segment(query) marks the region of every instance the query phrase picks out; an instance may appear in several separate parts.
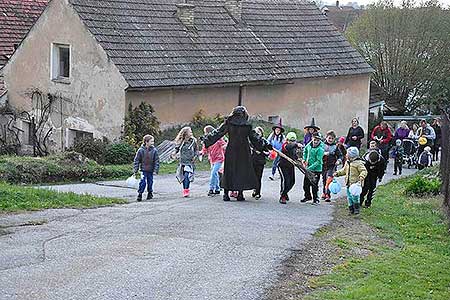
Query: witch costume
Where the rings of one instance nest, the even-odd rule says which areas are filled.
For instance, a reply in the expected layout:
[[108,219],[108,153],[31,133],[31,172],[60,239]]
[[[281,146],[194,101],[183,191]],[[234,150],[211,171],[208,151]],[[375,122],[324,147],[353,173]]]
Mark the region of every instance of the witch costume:
[[228,191],[239,191],[237,201],[244,201],[243,190],[254,190],[257,186],[257,179],[254,170],[252,161],[249,141],[255,149],[262,152],[272,148],[270,144],[256,133],[248,122],[248,113],[245,107],[241,106],[237,106],[221,125],[215,130],[203,138],[205,147],[209,147],[226,134],[228,134],[228,144],[225,153],[224,171],[221,186],[224,190],[224,194],[223,201],[230,201]]

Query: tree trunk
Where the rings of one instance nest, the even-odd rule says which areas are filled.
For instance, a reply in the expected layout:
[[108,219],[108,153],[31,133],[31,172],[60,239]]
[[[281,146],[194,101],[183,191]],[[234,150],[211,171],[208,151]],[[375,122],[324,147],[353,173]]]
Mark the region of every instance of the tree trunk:
[[450,121],[449,117],[445,111],[442,114],[442,124],[441,128],[442,132],[442,136],[441,147],[442,145],[441,158],[440,170],[442,181],[442,193],[444,197],[443,205],[446,210],[447,215],[450,220]]

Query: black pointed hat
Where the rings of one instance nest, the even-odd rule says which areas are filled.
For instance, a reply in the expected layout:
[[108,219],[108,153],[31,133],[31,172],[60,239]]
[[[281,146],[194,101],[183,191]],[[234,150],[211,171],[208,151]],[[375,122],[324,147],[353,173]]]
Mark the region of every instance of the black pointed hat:
[[310,125],[305,126],[304,129],[314,128],[315,129],[319,131],[320,129],[321,128],[315,125],[315,121],[314,117],[313,117]]
[[279,128],[281,131],[281,133],[284,133],[285,130],[282,125],[282,119],[280,118],[279,124],[275,125],[272,127],[272,131],[273,131],[277,128]]

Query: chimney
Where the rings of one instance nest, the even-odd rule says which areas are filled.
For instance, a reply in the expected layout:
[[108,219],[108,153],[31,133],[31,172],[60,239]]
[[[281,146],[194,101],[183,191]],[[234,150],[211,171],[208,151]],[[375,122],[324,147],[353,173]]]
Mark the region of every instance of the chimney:
[[176,4],[177,10],[176,15],[181,22],[182,22],[184,26],[190,30],[194,30],[195,5],[186,3],[178,3],[180,4]]
[[225,7],[236,23],[241,23],[242,17],[241,18],[242,12],[242,1],[240,0],[226,0],[225,3]]
[[339,0],[337,0],[336,3],[336,7],[339,8],[339,3],[340,5]]

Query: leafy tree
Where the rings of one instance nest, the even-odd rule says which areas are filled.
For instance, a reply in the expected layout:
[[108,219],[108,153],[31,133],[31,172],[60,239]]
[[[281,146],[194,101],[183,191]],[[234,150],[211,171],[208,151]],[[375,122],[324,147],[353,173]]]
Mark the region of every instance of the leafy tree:
[[401,7],[395,7],[392,0],[383,0],[369,7],[364,15],[351,26],[346,33],[349,40],[356,49],[364,56],[366,60],[375,70],[371,80],[382,90],[387,103],[399,109],[401,113],[410,113],[422,108],[436,83],[437,78],[436,74],[442,74],[446,72],[450,59],[450,15],[448,11],[441,8],[437,1],[430,1],[416,5],[411,1],[404,1]]
[[124,121],[124,125],[123,138],[128,144],[138,146],[142,140],[143,136],[147,134],[151,134],[155,137],[161,133],[159,127],[160,123],[154,113],[155,112],[152,105],[142,102],[137,107],[133,108],[131,102],[128,107],[128,113]]

